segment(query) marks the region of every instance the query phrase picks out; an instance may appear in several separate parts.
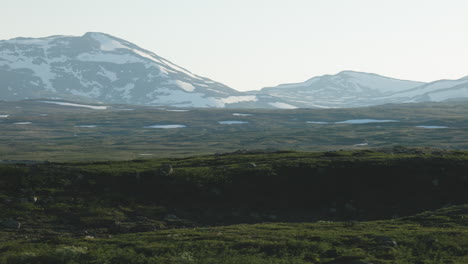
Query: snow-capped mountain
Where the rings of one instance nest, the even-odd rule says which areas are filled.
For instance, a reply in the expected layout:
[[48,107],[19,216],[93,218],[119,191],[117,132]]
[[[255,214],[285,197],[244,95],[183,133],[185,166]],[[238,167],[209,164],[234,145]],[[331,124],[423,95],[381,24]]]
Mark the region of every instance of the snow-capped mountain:
[[468,99],[468,77],[458,80],[444,80],[428,83],[400,80],[369,73],[346,71],[333,75],[326,75],[312,78],[302,83],[286,84],[250,92],[240,92],[207,78],[199,76],[151,52],[126,41],[107,34],[89,32],[80,37],[72,36],[54,36],[43,38],[18,38],[0,41],[0,100],[47,99],[57,99],[88,103],[93,102],[182,107],[277,108],[288,109],[301,108],[360,107],[391,103],[402,103],[431,101],[435,102],[458,99]]
[[399,80],[382,76],[375,74],[350,71],[344,71],[334,75],[326,75],[312,78],[302,83],[284,84],[275,87],[263,88],[260,93],[268,94],[282,98],[294,105],[302,107],[355,107],[373,105],[375,100],[382,97],[388,96],[394,93],[408,90],[425,84],[421,82]]
[[443,102],[441,101],[468,99],[468,76],[458,80],[441,80],[433,82],[408,90],[392,94],[390,99],[394,101],[407,103],[414,102]]
[[45,98],[57,98],[78,101],[133,104],[174,106],[179,107],[225,107],[243,102],[255,102],[258,98],[254,95],[245,95],[218,82],[196,75],[185,69],[147,50],[141,48],[127,41],[102,33],[87,33],[81,37],[67,36],[54,36],[43,38],[22,38],[0,41],[0,100],[15,100]]
[[284,99],[287,103],[300,107],[321,107],[325,108],[342,107],[358,107],[378,105],[392,103],[433,102],[438,102],[452,100],[468,100],[468,77],[457,80],[442,80],[429,83],[402,80],[381,76],[376,74],[350,71],[344,71],[334,75],[326,75],[312,78],[302,83],[284,84],[274,87],[263,88],[259,94],[267,94]]

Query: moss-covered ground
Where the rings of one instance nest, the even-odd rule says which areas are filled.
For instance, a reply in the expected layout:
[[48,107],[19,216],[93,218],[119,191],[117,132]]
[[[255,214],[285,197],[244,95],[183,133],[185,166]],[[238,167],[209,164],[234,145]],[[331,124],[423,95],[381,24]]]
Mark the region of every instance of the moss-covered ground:
[[259,263],[342,263],[346,264],[383,263],[468,263],[468,152],[425,148],[392,147],[383,149],[317,152],[256,152],[240,151],[228,154],[146,160],[75,163],[27,163],[5,164],[0,166],[0,263]]

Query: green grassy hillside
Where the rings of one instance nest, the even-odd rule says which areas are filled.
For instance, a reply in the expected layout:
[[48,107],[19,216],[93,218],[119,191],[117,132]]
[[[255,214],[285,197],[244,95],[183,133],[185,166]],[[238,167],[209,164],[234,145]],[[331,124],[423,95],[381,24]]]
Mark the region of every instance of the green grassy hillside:
[[16,164],[0,165],[0,263],[346,263],[468,263],[468,208],[468,152],[418,148],[393,147],[378,150],[311,152],[244,152],[205,156],[112,162]]

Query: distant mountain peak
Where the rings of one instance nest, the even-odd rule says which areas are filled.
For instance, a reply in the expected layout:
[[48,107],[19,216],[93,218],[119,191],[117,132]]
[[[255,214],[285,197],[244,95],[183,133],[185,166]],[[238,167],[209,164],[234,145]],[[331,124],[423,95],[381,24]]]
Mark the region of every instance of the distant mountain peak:
[[300,107],[353,107],[380,104],[374,99],[390,95],[390,94],[414,88],[425,84],[421,82],[406,81],[383,76],[377,74],[346,70],[333,75],[325,75],[312,78],[302,83],[284,84],[273,87],[263,88],[261,92],[284,98],[291,103],[298,102]]
[[449,100],[453,98],[468,97],[467,77],[454,81],[448,80],[426,84],[421,82],[400,80],[371,73],[346,70],[333,75],[317,76],[300,83],[283,84],[275,87],[264,88],[260,91],[242,93],[213,80],[198,75],[152,52],[123,39],[102,32],[88,32],[81,36],[71,36],[57,35],[41,38],[16,38],[8,40],[0,40],[0,100],[12,100],[53,98],[81,102],[96,102],[179,107],[293,108],[302,107],[357,107],[389,103]]
[[[41,98],[58,98],[81,101],[100,101],[110,103],[117,103],[198,107],[224,107],[229,102],[234,101],[225,99],[231,96],[240,96],[239,92],[213,80],[196,75],[185,69],[147,50],[141,48],[136,45],[108,34],[97,32],[89,32],[81,36],[54,36],[42,38],[18,38],[0,42],[0,76],[6,76],[0,79],[0,99],[7,100],[15,100]],[[249,100],[247,98],[238,98],[238,101]]]

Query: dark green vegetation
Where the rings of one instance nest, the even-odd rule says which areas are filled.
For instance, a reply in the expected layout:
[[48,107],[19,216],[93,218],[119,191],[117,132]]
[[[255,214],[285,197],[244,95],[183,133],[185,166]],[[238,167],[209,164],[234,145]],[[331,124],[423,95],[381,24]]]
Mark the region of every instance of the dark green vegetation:
[[241,152],[221,155],[134,161],[79,163],[6,164],[0,166],[0,263],[250,263],[345,263],[468,263],[468,205],[468,167],[468,152],[413,148],[394,147],[380,150],[334,151],[318,153],[282,152]]
[[[187,112],[174,112],[148,107],[124,106],[113,106],[107,110],[94,110],[83,108],[69,107],[30,101],[22,102],[0,102],[0,115],[11,115],[6,118],[0,118],[0,159],[7,160],[91,161],[102,160],[127,160],[149,157],[181,157],[229,152],[241,149],[316,151],[363,148],[355,144],[368,143],[368,148],[376,148],[400,145],[418,147],[431,147],[464,150],[468,149],[468,102],[391,105],[367,108],[343,109],[254,110],[192,109]],[[347,124],[307,124],[306,121],[321,121],[336,122],[351,119],[395,119],[401,121],[393,123]],[[184,124],[187,128],[171,129],[161,129],[143,128],[157,124]],[[234,120],[250,122],[242,125],[222,125],[217,121]],[[427,129],[415,127],[420,125],[433,126],[448,126],[443,129]],[[252,116],[233,116],[233,113],[248,113]],[[32,124],[18,125],[17,122],[32,122]],[[97,127],[75,127],[83,125],[97,125]]]

